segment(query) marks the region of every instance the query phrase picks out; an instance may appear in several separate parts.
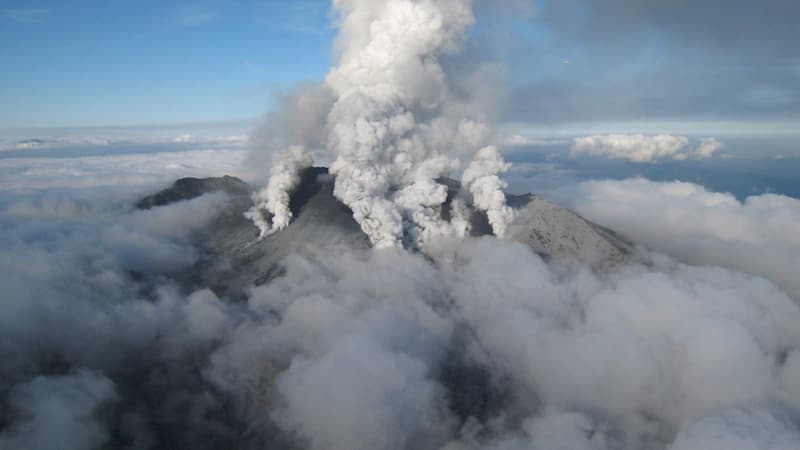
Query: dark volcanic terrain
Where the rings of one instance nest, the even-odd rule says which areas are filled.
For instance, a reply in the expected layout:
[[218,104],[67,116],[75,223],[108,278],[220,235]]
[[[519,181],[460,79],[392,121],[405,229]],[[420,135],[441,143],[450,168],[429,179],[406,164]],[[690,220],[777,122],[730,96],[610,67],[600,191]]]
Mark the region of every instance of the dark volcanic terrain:
[[[282,261],[292,253],[321,250],[362,250],[370,248],[370,242],[352,216],[350,209],[333,196],[334,179],[325,168],[314,167],[305,170],[300,184],[292,194],[291,207],[294,219],[286,229],[258,240],[258,230],[243,213],[253,205],[249,194],[255,189],[235,177],[179,179],[170,187],[139,201],[136,206],[143,209],[160,206],[214,192],[227,192],[231,198],[229,205],[220,215],[198,244],[204,254],[190,273],[182,275],[189,283],[209,286],[220,295],[239,299],[247,287],[265,283],[282,274]],[[516,216],[508,230],[508,238],[524,243],[546,260],[582,261],[601,271],[627,261],[633,250],[632,244],[614,232],[584,219],[575,213],[529,193],[522,196],[508,196],[508,204],[516,210]],[[471,221],[473,236],[490,235],[491,230],[484,212],[472,210]],[[441,213],[447,218],[451,199],[462,195],[471,205],[471,200],[453,179],[440,180],[448,185],[450,193]]]

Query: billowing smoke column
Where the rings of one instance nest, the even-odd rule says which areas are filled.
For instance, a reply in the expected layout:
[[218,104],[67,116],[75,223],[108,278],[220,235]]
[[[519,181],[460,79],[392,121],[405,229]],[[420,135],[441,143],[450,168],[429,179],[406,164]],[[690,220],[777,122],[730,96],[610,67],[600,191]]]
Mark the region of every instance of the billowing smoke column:
[[[376,247],[418,246],[435,236],[460,236],[466,233],[462,220],[443,221],[440,208],[447,198],[447,187],[437,182],[440,177],[458,169],[462,159],[484,147],[489,136],[489,128],[478,112],[459,106],[448,88],[448,76],[439,59],[459,50],[474,19],[471,0],[333,0],[333,8],[339,15],[338,64],[326,77],[326,85],[335,99],[327,117],[325,146],[332,156],[331,172],[336,176],[334,195],[353,210],[354,217]],[[475,206],[487,211],[495,234],[501,237],[513,212],[506,205],[498,173],[508,168],[496,150],[485,148],[470,165],[466,186],[475,197]],[[271,180],[267,189],[256,197],[256,207],[249,213],[264,235],[287,225],[291,217],[288,211],[289,191],[296,183],[299,164],[279,164],[273,167]],[[259,210],[266,209],[275,216],[270,228]]]
[[[292,213],[289,206],[290,202],[290,192],[299,184],[302,169],[311,166],[313,162],[311,157],[302,146],[291,146],[284,152],[275,155],[271,171],[271,176],[267,187],[253,195],[255,205],[244,215],[252,220],[260,230],[259,239],[282,229],[289,225],[292,217]],[[264,216],[263,212],[264,208],[273,215],[271,225]]]
[[462,183],[473,194],[473,201],[476,207],[487,212],[489,222],[494,232],[498,237],[503,235],[509,222],[513,219],[513,210],[506,203],[503,190],[508,184],[499,178],[498,174],[506,171],[510,168],[510,164],[504,161],[496,148],[490,146],[480,150],[473,161],[464,172],[462,176]]

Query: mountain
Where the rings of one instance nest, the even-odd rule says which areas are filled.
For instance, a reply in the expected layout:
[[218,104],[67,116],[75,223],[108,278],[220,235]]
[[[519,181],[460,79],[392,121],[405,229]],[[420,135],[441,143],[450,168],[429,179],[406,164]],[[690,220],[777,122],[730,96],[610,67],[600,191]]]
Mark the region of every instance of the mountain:
[[[185,275],[186,282],[209,286],[219,294],[240,299],[244,288],[265,283],[282,274],[282,261],[292,253],[324,249],[366,250],[371,247],[369,240],[353,217],[350,209],[333,196],[334,179],[326,168],[315,167],[304,170],[300,184],[292,194],[290,205],[294,218],[289,227],[258,241],[258,229],[242,214],[253,205],[249,193],[255,189],[235,177],[179,179],[171,187],[138,201],[137,206],[144,209],[196,197],[209,192],[227,191],[231,198],[228,208],[218,217],[199,243],[204,254],[190,273]],[[633,245],[614,232],[591,222],[573,212],[529,193],[520,196],[508,195],[508,204],[516,210],[516,217],[509,227],[507,237],[523,243],[547,260],[586,262],[599,271],[622,264],[632,256]],[[471,210],[472,235],[477,236],[492,234],[485,214],[481,211]],[[442,178],[450,193],[442,211],[444,218],[449,215],[450,202],[458,195],[470,200],[457,181]]]
[[247,184],[237,178],[226,175],[222,177],[202,178],[194,178],[188,177],[177,180],[172,186],[157,193],[143,198],[136,203],[136,207],[140,209],[149,209],[158,206],[166,205],[178,201],[191,199],[207,193],[223,191],[233,195],[246,195],[252,190]]

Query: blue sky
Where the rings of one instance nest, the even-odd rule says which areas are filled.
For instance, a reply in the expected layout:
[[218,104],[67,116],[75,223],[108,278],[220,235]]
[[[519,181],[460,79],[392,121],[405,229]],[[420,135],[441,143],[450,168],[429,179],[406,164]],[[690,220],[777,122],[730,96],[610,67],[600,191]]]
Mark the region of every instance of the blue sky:
[[[800,128],[800,53],[795,49],[800,35],[795,19],[800,15],[800,3],[795,0],[767,0],[763,8],[757,2],[629,0],[606,0],[602,6],[591,0],[475,0],[478,25],[466,50],[481,59],[495,59],[509,66],[510,99],[501,119],[504,124],[551,133],[566,130],[723,133],[734,132],[787,133]],[[149,1],[145,0],[0,0],[0,128],[155,125],[252,120],[269,110],[271,95],[305,81],[321,81],[330,65],[330,51],[335,32],[330,25],[327,0]]]
[[299,81],[321,79],[329,65],[329,49],[333,34],[327,19],[327,3],[323,1],[196,2],[114,0],[45,2],[2,0],[0,8],[0,57],[5,62],[0,77],[0,128],[66,126],[138,125],[246,119],[256,117],[267,109],[271,93],[277,89],[287,89]]

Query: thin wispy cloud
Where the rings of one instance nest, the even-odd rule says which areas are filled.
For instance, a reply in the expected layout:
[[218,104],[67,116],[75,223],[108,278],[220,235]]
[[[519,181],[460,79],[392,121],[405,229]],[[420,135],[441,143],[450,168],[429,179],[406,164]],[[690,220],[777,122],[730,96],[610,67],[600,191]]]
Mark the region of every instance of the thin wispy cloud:
[[215,21],[221,17],[219,13],[211,11],[197,11],[195,12],[185,13],[180,16],[179,19],[180,24],[184,26],[195,26],[210,23]]
[[261,4],[260,14],[256,15],[256,22],[274,29],[292,33],[315,37],[321,37],[331,30],[327,15],[328,3],[318,1],[306,1],[288,2],[279,0]]
[[308,35],[313,36],[320,36],[324,34],[326,30],[325,28],[319,27],[310,26],[298,24],[281,24],[280,29],[288,32]]
[[663,134],[652,136],[637,134],[609,134],[578,137],[573,140],[570,156],[574,158],[581,155],[585,155],[627,160],[638,163],[650,163],[664,159],[684,160],[689,158],[700,159],[709,159],[724,146],[720,141],[713,137],[703,139],[693,151],[690,147],[690,141],[688,137]]
[[3,9],[0,13],[3,18],[20,23],[24,23],[39,24],[44,23],[50,13],[50,10],[45,8],[13,8],[11,9]]
[[269,1],[264,1],[259,4],[262,6],[272,8],[287,8],[292,11],[297,12],[305,12],[309,13],[320,12],[327,10],[330,4],[329,2],[320,0],[307,0],[303,1],[297,0],[273,0]]
[[314,1],[307,1],[303,2],[294,2],[290,5],[292,10],[298,12],[315,13],[319,13],[324,11],[328,9],[328,5],[326,2]]

